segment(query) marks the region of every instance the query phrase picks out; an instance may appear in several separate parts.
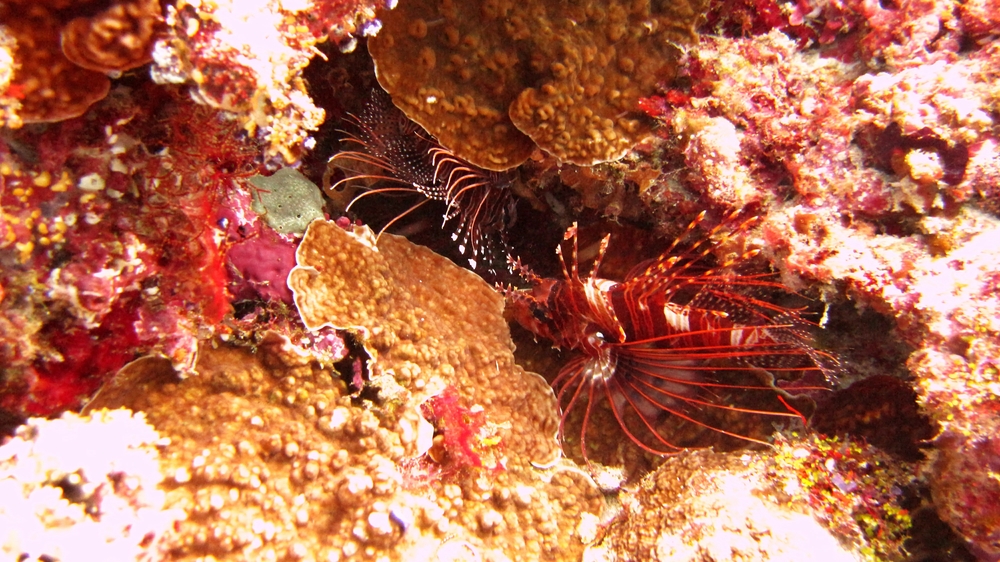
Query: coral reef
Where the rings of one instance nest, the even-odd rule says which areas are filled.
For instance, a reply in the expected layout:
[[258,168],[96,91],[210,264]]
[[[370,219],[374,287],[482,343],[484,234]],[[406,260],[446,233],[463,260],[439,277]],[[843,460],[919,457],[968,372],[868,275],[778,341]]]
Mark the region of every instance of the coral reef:
[[260,133],[266,141],[268,154],[279,154],[289,163],[296,161],[312,143],[309,136],[325,119],[324,111],[316,106],[307,93],[302,71],[317,52],[316,45],[328,40],[353,45],[352,34],[374,32],[379,27],[373,22],[375,0],[322,0],[294,2],[273,0],[245,1],[227,0],[208,3],[183,1],[166,8],[166,33],[154,46],[152,76],[155,81],[165,84],[193,83],[195,98],[205,104],[236,113],[248,131]]
[[[876,560],[899,559],[902,533],[910,521],[891,493],[894,485],[904,476],[876,451],[854,444],[808,440],[781,442],[776,454],[693,452],[673,457],[622,495],[623,512],[590,549],[589,559],[618,560],[799,560],[812,558],[821,551],[824,560]],[[887,522],[896,527],[891,530],[879,527]]]
[[917,347],[907,363],[916,380],[920,402],[942,431],[935,441],[939,457],[932,465],[930,481],[943,518],[989,556],[995,556],[996,511],[990,497],[997,498],[1000,491],[990,469],[996,422],[996,389],[997,311],[996,268],[998,257],[993,241],[1000,233],[997,219],[966,208],[952,218],[926,217],[918,223],[919,232],[909,237],[878,235],[844,225],[840,214],[833,210],[808,210],[810,229],[797,232],[793,224],[804,211],[801,207],[790,207],[767,224],[765,234],[784,257],[782,264],[790,271],[815,279],[844,282],[855,298],[896,316],[901,334]]
[[90,2],[74,2],[40,3],[19,1],[6,2],[0,9],[0,18],[7,41],[0,41],[10,53],[9,68],[15,69],[10,79],[0,83],[0,99],[9,100],[0,104],[0,124],[15,128],[26,122],[43,122],[63,120],[81,115],[93,104],[106,96],[111,84],[105,73],[131,70],[149,61],[154,32],[161,19],[160,0],[134,0],[117,2],[90,16],[74,17],[79,7]]
[[[346,369],[349,385],[283,337],[269,336],[252,350],[206,342],[201,349],[195,375],[181,381],[167,360],[146,357],[125,368],[94,400],[90,407],[128,407],[142,412],[171,445],[164,453],[163,469],[174,481],[168,484],[168,504],[189,515],[166,540],[173,556],[350,558],[360,556],[405,560],[462,555],[486,559],[560,559],[579,555],[603,508],[604,499],[586,474],[559,458],[554,433],[558,418],[553,397],[542,380],[514,366],[500,297],[472,274],[403,239],[385,234],[376,251],[370,231],[361,227],[357,236],[332,222],[314,221],[298,250],[299,262],[289,281],[307,325],[334,324],[352,328],[371,350],[370,373],[359,394],[351,392],[357,373]],[[443,440],[432,446],[433,429],[420,415],[428,410]]]
[[[1000,8],[995,0],[716,0],[709,2],[448,2],[349,0],[178,1],[132,0],[11,0],[0,5],[0,423],[12,440],[0,450],[3,491],[2,526],[73,523],[44,546],[0,536],[4,554],[68,558],[70,548],[123,548],[107,555],[189,558],[575,558],[603,535],[589,554],[617,558],[664,556],[762,559],[795,552],[803,536],[843,540],[845,556],[900,559],[907,526],[923,520],[900,506],[935,514],[960,537],[940,550],[946,559],[1000,560],[998,267]],[[552,250],[567,226],[579,221],[581,261],[592,259],[609,230],[618,241],[600,271],[610,279],[624,279],[630,266],[657,255],[705,210],[706,252],[723,264],[745,251],[710,229],[736,209],[759,218],[739,242],[764,251],[741,264],[802,294],[802,317],[827,326],[816,346],[843,358],[842,386],[816,393],[815,416],[799,437],[770,437],[772,423],[754,435],[774,445],[732,454],[702,452],[664,461],[620,440],[613,414],[597,420],[587,441],[621,454],[611,467],[587,465],[601,489],[559,451],[557,402],[546,382],[516,364],[497,291],[437,255],[388,234],[375,238],[356,218],[322,221],[333,206],[312,187],[375,78],[338,55],[383,27],[369,45],[379,79],[400,108],[429,131],[423,166],[433,179],[496,178],[464,164],[505,171],[505,218],[489,225],[546,279],[560,275]],[[91,407],[129,405],[145,415],[161,439],[136,415],[93,411],[90,419],[24,420],[79,408],[104,386]],[[43,445],[67,456],[79,452],[76,443],[120,445],[95,459],[31,461]],[[409,215],[411,240],[439,227],[442,217],[422,208]],[[535,350],[529,365],[554,379],[566,357]],[[106,462],[144,457],[141,488]],[[601,535],[603,494],[622,503],[622,515]],[[150,491],[159,478],[168,504],[187,515],[177,525]],[[408,121],[380,142],[394,143],[404,131],[425,135]],[[150,469],[155,449],[165,480]],[[120,541],[92,545],[111,530]],[[374,223],[401,208],[388,203]]]
[[117,2],[91,17],[76,17],[67,23],[61,33],[62,50],[67,58],[80,67],[106,73],[119,72],[140,66],[151,60],[151,51],[154,34],[162,19],[160,0],[134,0],[123,2]]
[[[542,428],[527,435],[500,433],[506,448],[524,454],[535,463],[548,464],[560,456],[555,434],[558,418],[552,393],[541,378],[524,372],[513,363],[512,346],[503,317],[503,298],[472,273],[456,267],[423,247],[413,246],[392,235],[383,235],[377,247],[368,227],[352,227],[352,234],[332,222],[320,221],[312,223],[297,252],[298,265],[288,279],[304,324],[312,330],[327,325],[357,333],[372,357],[373,378],[388,375],[404,381],[417,380],[419,403],[444,390],[450,383],[469,404],[493,404],[492,423]],[[368,281],[363,286],[351,281],[360,276]],[[496,379],[507,381],[501,388],[489,382]]]
[[158,460],[164,443],[142,415],[123,410],[97,410],[86,416],[64,413],[61,418],[50,420],[32,418],[19,428],[15,436],[0,447],[0,555],[9,560],[45,559],[80,561],[95,559],[120,560],[163,557],[163,537],[183,515],[180,510],[165,509],[166,494],[157,487],[163,478]]
[[[664,171],[681,182],[656,181],[641,197],[653,209],[694,199],[719,209],[755,205],[764,218],[760,235],[770,257],[790,287],[810,288],[829,303],[852,299],[895,320],[895,336],[914,349],[908,363],[922,408],[942,433],[935,440],[929,474],[931,488],[943,518],[985,559],[996,558],[996,510],[987,505],[999,490],[989,468],[996,416],[995,396],[985,389],[995,386],[994,358],[1000,332],[996,331],[996,253],[986,242],[997,236],[995,179],[998,162],[993,79],[997,71],[996,44],[982,40],[962,51],[961,22],[951,2],[908,2],[889,8],[865,4],[850,6],[861,20],[851,39],[838,40],[827,50],[804,50],[796,40],[774,29],[738,39],[704,37],[689,53],[689,85],[643,101],[643,106],[679,138],[665,140],[666,150],[683,154],[683,163],[669,162]],[[975,497],[960,491],[975,489]]]
[[[239,178],[256,167],[256,156],[233,122],[218,112],[178,98],[173,92],[146,88],[139,92],[120,88],[91,112],[90,118],[65,121],[46,128],[26,127],[9,133],[0,151],[0,202],[3,212],[0,223],[3,297],[0,306],[0,356],[3,407],[16,413],[48,414],[79,406],[107,377],[136,356],[156,349],[180,366],[192,364],[198,338],[216,331],[229,306],[221,207],[249,207],[250,191],[241,188]],[[257,216],[248,211],[241,220],[234,215],[227,228],[235,232]],[[139,104],[145,95],[153,105]]]
[[618,159],[649,132],[649,124],[637,109],[638,98],[654,93],[657,82],[672,77],[679,53],[673,43],[692,43],[695,25],[706,7],[701,1],[679,3],[639,1],[626,5],[601,1],[569,4],[501,1],[477,5],[458,2],[443,3],[412,1],[384,14],[382,31],[368,42],[380,84],[392,95],[394,103],[456,155],[487,170],[505,170],[525,162],[536,145],[561,160],[586,165]]

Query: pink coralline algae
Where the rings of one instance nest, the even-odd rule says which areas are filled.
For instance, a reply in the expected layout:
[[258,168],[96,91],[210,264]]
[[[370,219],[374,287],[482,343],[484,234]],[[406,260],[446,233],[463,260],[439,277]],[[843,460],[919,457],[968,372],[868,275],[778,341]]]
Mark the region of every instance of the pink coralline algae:
[[909,0],[887,7],[874,2],[849,3],[860,23],[828,48],[803,51],[797,41],[775,30],[740,39],[705,38],[689,52],[689,80],[684,87],[644,101],[645,108],[665,125],[661,137],[683,157],[683,166],[666,168],[684,189],[660,180],[642,195],[651,206],[692,198],[717,209],[756,205],[762,214],[761,242],[788,285],[816,290],[828,303],[850,299],[895,319],[897,337],[914,349],[907,364],[923,409],[940,429],[930,467],[930,484],[939,513],[982,559],[1000,558],[1000,485],[996,482],[998,358],[1000,327],[996,239],[1000,239],[996,181],[1000,163],[996,130],[998,46],[990,41],[996,32],[995,12],[987,1],[960,7],[951,1]]
[[500,440],[495,431],[491,432],[486,419],[485,411],[481,406],[470,408],[464,405],[455,386],[448,386],[441,393],[430,398],[421,405],[421,414],[434,425],[437,433],[434,445],[428,452],[432,458],[443,465],[445,471],[455,472],[465,468],[499,468],[492,450],[497,446]]
[[234,291],[236,298],[251,298],[256,295],[265,300],[280,301],[290,305],[292,301],[292,295],[285,282],[288,273],[295,264],[295,252],[296,244],[285,240],[270,228],[262,227],[257,236],[244,238],[229,248],[227,258],[234,271],[236,277]]
[[[165,90],[130,91],[120,88],[88,115],[44,129],[25,128],[7,137],[0,150],[0,198],[4,214],[0,222],[3,299],[0,303],[0,349],[2,368],[3,407],[14,412],[45,414],[77,406],[111,374],[142,351],[159,351],[180,366],[191,364],[198,336],[213,332],[230,307],[223,247],[219,244],[218,208],[229,199],[240,197],[235,181],[246,168],[253,168],[254,155],[239,147],[232,123],[214,111],[181,101]],[[147,95],[161,104],[156,113],[134,101]]]
[[325,114],[310,98],[301,72],[318,51],[316,45],[329,40],[349,46],[355,41],[351,34],[362,34],[371,28],[375,6],[373,0],[307,0],[285,1],[272,0],[248,1],[225,0],[208,3],[182,1],[165,9],[167,30],[154,46],[152,75],[155,81],[166,84],[193,84],[192,96],[204,104],[234,113],[249,132],[258,133],[266,140],[268,154],[282,156],[288,162],[294,162],[312,144],[309,135],[323,123]]

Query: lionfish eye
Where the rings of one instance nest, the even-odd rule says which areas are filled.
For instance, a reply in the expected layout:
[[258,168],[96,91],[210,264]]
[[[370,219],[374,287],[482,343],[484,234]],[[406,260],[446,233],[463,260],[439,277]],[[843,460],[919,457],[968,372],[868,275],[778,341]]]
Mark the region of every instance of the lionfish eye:
[[537,305],[532,305],[532,314],[535,319],[540,322],[544,322],[548,320],[548,316],[543,308]]

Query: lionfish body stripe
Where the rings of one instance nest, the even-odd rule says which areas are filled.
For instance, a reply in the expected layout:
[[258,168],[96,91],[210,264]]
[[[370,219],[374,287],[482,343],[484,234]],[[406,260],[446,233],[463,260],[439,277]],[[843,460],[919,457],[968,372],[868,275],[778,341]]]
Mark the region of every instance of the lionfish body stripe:
[[[826,376],[834,372],[837,359],[811,348],[807,322],[797,311],[751,295],[756,290],[778,291],[784,287],[762,275],[741,275],[729,272],[730,267],[755,254],[751,251],[711,268],[703,266],[710,252],[708,238],[677,255],[675,243],[662,257],[636,267],[620,282],[600,278],[597,271],[609,241],[605,237],[590,275],[580,278],[577,261],[575,225],[565,235],[573,254],[568,259],[557,251],[564,270],[562,279],[541,279],[517,262],[510,263],[532,285],[526,290],[505,290],[514,319],[537,336],[550,340],[557,347],[580,352],[558,374],[552,384],[563,409],[563,424],[574,407],[586,403],[580,444],[586,457],[586,430],[596,401],[605,400],[627,436],[645,450],[659,454],[672,454],[685,448],[658,427],[665,416],[717,433],[756,442],[761,440],[732,431],[714,420],[720,412],[779,418],[803,418],[774,385],[774,376],[783,372],[819,371]],[[758,393],[768,396],[769,407],[746,407],[726,400],[732,394]],[[750,221],[736,226],[734,233],[748,228]],[[688,228],[692,231],[701,217]]]

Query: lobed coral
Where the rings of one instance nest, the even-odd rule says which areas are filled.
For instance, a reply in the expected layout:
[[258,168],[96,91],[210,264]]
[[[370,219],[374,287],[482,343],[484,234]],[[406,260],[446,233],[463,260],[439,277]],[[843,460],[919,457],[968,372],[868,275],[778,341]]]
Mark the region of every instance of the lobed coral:
[[[491,405],[490,421],[500,426],[510,423],[512,428],[499,433],[506,450],[519,453],[537,464],[548,464],[560,457],[555,435],[558,422],[553,396],[542,378],[525,372],[513,363],[512,346],[502,314],[504,299],[473,273],[456,267],[427,249],[404,242],[401,238],[383,234],[377,247],[368,227],[352,227],[352,234],[330,221],[314,221],[296,252],[298,265],[288,277],[303,323],[311,329],[329,326],[357,333],[372,358],[373,379],[387,376],[405,385],[414,384],[417,403],[443,391],[450,383],[469,404]],[[538,427],[539,431],[513,433],[513,428]],[[351,281],[359,276],[367,281],[363,285]],[[491,383],[498,380],[506,381],[501,386]]]
[[[361,240],[332,222],[313,222],[299,249],[299,264],[289,281],[307,323],[351,326],[373,354],[366,389],[352,393],[356,372],[345,369],[350,385],[316,361],[308,351],[272,334],[251,350],[208,341],[201,347],[195,375],[181,380],[166,360],[149,356],[126,367],[88,407],[127,407],[143,412],[159,433],[170,440],[162,461],[168,505],[188,515],[165,540],[173,557],[337,559],[361,556],[397,560],[458,556],[515,560],[560,559],[582,551],[584,541],[590,538],[604,502],[590,478],[567,462],[557,462],[555,401],[541,379],[514,366],[500,297],[470,273],[403,239],[386,235],[374,249],[370,232]],[[443,433],[453,430],[463,407],[445,405],[447,395],[463,401],[486,429],[493,460],[482,465],[454,463],[430,453],[430,425],[421,418],[421,404],[429,404]]]
[[9,41],[7,45],[13,75],[0,91],[0,98],[10,100],[0,106],[0,124],[15,128],[26,122],[43,122],[58,121],[82,115],[92,104],[106,96],[110,88],[110,82],[106,75],[132,69],[149,61],[154,33],[161,19],[160,0],[131,0],[116,2],[92,15],[73,17],[81,6],[92,2],[67,2],[50,4],[16,1],[0,5],[0,18]]
[[119,72],[140,66],[151,60],[151,49],[155,33],[162,20],[160,0],[132,0],[117,2],[90,17],[75,17],[67,23],[61,33],[61,46],[66,57],[80,67],[106,73]]
[[[481,409],[496,441],[493,464],[502,467],[486,480],[467,470],[446,470],[454,475],[443,480],[465,499],[465,507],[457,512],[465,527],[480,529],[481,539],[466,539],[479,550],[527,559],[571,556],[582,549],[588,522],[596,522],[604,502],[588,477],[565,463],[557,462],[560,453],[555,437],[558,420],[554,397],[542,378],[524,371],[513,362],[512,345],[502,314],[504,299],[476,276],[428,250],[391,235],[383,235],[377,244],[367,227],[352,227],[350,232],[332,222],[318,221],[311,224],[297,252],[298,265],[288,278],[304,323],[312,329],[330,325],[356,333],[370,355],[370,378],[381,399],[395,404],[420,404],[452,388],[470,411]],[[351,281],[361,276],[364,285]]]
[[688,44],[694,40],[694,27],[706,7],[701,1],[679,3],[639,1],[624,5],[613,2],[595,1],[581,4],[488,2],[481,6],[458,2],[437,3],[412,1],[384,14],[382,31],[368,42],[379,81],[398,107],[437,138],[441,144],[465,160],[488,170],[505,170],[525,162],[536,144],[562,161],[586,165],[618,159],[651,130],[636,106],[640,97],[652,94],[658,82],[673,77],[679,52],[674,44]]

